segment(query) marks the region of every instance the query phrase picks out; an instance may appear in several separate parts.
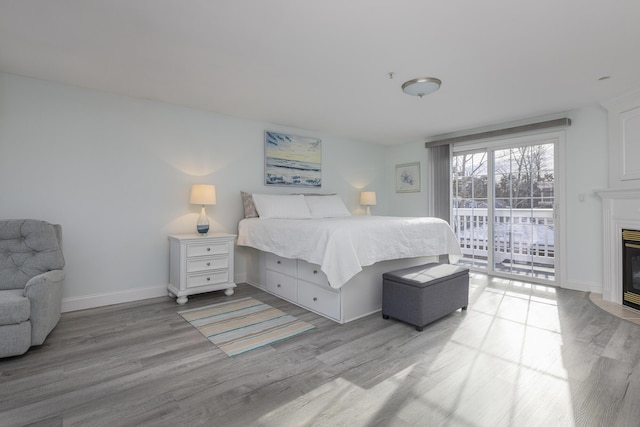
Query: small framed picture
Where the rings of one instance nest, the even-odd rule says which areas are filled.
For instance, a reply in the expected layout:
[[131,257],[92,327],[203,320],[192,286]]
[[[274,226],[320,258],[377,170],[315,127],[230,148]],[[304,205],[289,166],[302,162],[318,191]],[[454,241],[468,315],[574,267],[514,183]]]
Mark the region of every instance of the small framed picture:
[[421,181],[420,174],[420,165],[419,161],[414,163],[400,164],[396,166],[396,193],[411,192],[420,192]]

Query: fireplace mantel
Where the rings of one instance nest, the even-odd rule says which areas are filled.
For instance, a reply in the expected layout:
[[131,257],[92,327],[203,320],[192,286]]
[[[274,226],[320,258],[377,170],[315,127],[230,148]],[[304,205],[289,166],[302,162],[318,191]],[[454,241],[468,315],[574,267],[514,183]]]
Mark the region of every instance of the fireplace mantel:
[[612,199],[617,199],[621,200],[626,199],[635,199],[640,200],[640,187],[636,188],[614,188],[602,189],[594,190],[594,192],[600,196],[603,200]]
[[603,199],[603,244],[604,266],[604,280],[602,293],[603,299],[622,305],[622,229],[640,230],[640,188],[610,188],[593,191]]

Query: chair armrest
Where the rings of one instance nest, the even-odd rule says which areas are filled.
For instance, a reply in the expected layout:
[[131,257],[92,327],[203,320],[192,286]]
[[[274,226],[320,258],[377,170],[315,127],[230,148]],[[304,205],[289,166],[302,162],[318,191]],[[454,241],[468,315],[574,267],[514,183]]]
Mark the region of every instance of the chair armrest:
[[25,297],[32,299],[39,299],[41,294],[49,292],[46,287],[54,286],[58,283],[62,283],[64,281],[65,275],[63,270],[54,270],[32,277],[25,286],[24,293]]
[[64,281],[65,275],[63,270],[53,270],[33,277],[26,284],[24,291],[24,295],[31,301],[31,314],[30,318],[32,325],[32,345],[40,345],[59,320],[61,312],[62,289]]

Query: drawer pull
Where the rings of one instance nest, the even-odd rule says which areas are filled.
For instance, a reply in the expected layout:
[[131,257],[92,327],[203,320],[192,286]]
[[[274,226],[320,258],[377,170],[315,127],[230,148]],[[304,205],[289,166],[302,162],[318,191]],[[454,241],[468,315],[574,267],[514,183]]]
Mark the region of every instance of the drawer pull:
[[281,286],[281,284],[278,283],[277,286],[279,289]]
[[313,274],[317,274],[319,272],[317,270],[313,270]]
[[318,298],[317,297],[313,297],[313,300],[314,302],[318,300]]
[[207,277],[206,280],[209,281],[212,279],[209,277]]
[[207,252],[210,252],[211,250],[211,248],[209,247],[207,247]]
[[281,264],[281,261],[279,260],[278,259],[277,264]]
[[209,262],[208,261],[206,265],[209,266],[212,264]]

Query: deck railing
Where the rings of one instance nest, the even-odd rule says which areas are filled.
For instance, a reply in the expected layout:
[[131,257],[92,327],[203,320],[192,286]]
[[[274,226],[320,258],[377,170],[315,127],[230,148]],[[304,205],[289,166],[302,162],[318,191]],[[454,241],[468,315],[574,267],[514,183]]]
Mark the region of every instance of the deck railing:
[[[494,209],[494,263],[506,262],[524,264],[546,268],[553,268],[555,252],[554,245],[554,221],[552,209]],[[487,208],[455,208],[453,214],[453,227],[457,235],[465,258],[482,259],[486,260],[488,255],[489,233],[488,212]]]

